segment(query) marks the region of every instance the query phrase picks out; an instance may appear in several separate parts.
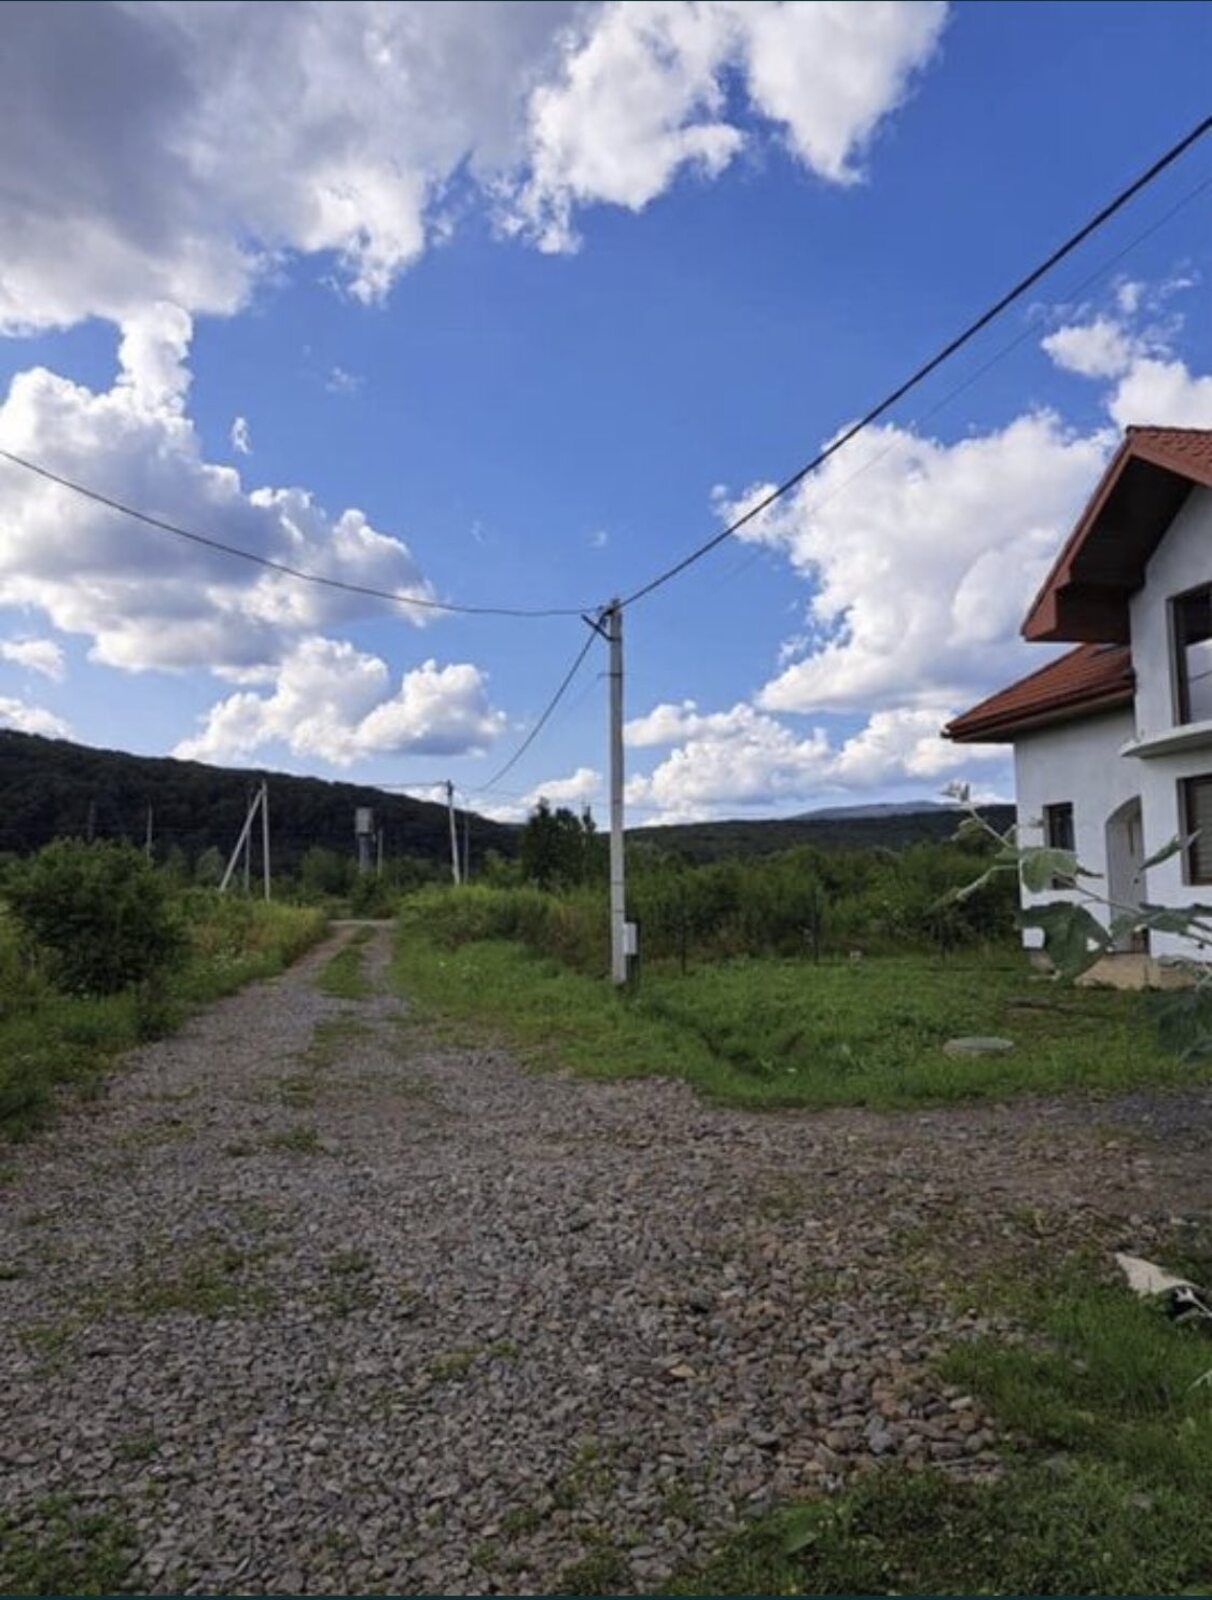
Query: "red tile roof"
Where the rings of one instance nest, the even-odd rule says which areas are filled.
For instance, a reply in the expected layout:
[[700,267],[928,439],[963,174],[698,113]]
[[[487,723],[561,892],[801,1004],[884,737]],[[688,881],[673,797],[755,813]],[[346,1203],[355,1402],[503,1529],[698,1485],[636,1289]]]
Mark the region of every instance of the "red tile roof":
[[1131,704],[1134,691],[1134,676],[1129,647],[1112,644],[1085,643],[976,705],[948,724],[943,734],[956,742],[997,742],[1010,739],[1023,732],[1078,716]]
[[1148,453],[1160,464],[1164,464],[1206,486],[1212,486],[1212,429],[1141,426],[1127,427],[1127,440],[1138,454]]

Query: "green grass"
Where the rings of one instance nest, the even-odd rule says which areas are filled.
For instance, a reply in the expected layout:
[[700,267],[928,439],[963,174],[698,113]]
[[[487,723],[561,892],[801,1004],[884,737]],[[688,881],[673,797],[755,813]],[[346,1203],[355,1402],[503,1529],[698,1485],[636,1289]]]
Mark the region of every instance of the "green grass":
[[190,958],[152,1005],[132,991],[104,997],[81,997],[59,994],[22,967],[17,954],[15,932],[0,914],[0,1135],[23,1138],[52,1115],[57,1098],[65,1091],[86,1097],[97,1093],[113,1057],[147,1039],[172,1030],[194,1009],[253,981],[278,974],[322,934],[324,923],[319,913],[307,908],[194,895],[190,902]]
[[63,1496],[31,1505],[28,1517],[0,1516],[0,1593],[28,1595],[101,1595],[123,1590],[137,1552],[134,1532],[122,1517],[109,1513],[84,1512]]
[[298,1124],[289,1129],[272,1133],[266,1136],[263,1142],[264,1148],[269,1150],[294,1154],[312,1155],[323,1153],[324,1146],[318,1132],[313,1125]]
[[259,1259],[232,1246],[214,1244],[180,1255],[167,1255],[153,1270],[138,1274],[124,1296],[111,1294],[92,1308],[99,1312],[129,1311],[147,1317],[180,1314],[211,1318],[264,1312],[268,1302],[264,1288],[255,1277]]
[[[815,966],[803,960],[749,959],[701,967],[687,975],[649,970],[636,997],[617,997],[608,985],[505,941],[481,941],[445,950],[409,931],[400,936],[393,972],[399,986],[430,1015],[494,1030],[535,1062],[593,1076],[665,1075],[686,1078],[715,1100],[752,1107],[865,1105],[878,1108],[1080,1089],[1110,1092],[1147,1084],[1187,1084],[1212,1067],[1194,1068],[1161,1051],[1139,996],[1103,991],[1059,989],[1031,978],[1025,960],[1015,950],[950,958],[910,955]],[[1000,1034],[1015,1041],[1015,1051],[1002,1057],[951,1058],[942,1053],[947,1038],[967,1034]]]
[[1018,1293],[1017,1309],[1033,1338],[1018,1346],[989,1339],[959,1347],[944,1361],[944,1374],[980,1398],[1005,1427],[1030,1441],[1008,1455],[1005,1476],[995,1484],[962,1484],[935,1472],[916,1474],[892,1467],[869,1475],[835,1498],[793,1506],[760,1521],[725,1543],[707,1564],[672,1586],[675,1593],[1207,1593],[1212,1574],[1212,1391],[1194,1383],[1212,1364],[1212,1341],[1193,1330],[1177,1328],[1122,1288],[1062,1271],[1061,1282]]
[[352,939],[325,964],[317,981],[317,987],[323,992],[338,998],[353,1000],[367,998],[375,991],[365,972],[365,947],[372,930],[363,928],[356,931]]

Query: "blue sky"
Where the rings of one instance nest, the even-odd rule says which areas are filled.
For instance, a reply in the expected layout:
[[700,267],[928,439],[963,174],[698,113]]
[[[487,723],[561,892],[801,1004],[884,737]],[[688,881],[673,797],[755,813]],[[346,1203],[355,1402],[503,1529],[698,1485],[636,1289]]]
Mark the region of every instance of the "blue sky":
[[[220,31],[191,9],[5,8],[6,58],[40,64],[5,105],[0,220],[15,247],[0,280],[0,443],[150,511],[329,574],[476,603],[580,606],[629,590],[715,530],[724,506],[788,472],[928,353],[1206,111],[1212,11],[1200,5],[928,5],[334,7],[238,7]],[[838,801],[934,794],[952,776],[1007,794],[1005,751],[952,750],[934,737],[940,721],[1041,659],[1015,637],[1018,617],[1125,421],[1212,425],[1208,194],[1161,218],[1212,175],[1210,139],[1051,280],[778,513],[627,615],[629,766],[635,820],[789,812]],[[0,464],[0,719],[102,745],[405,785],[447,774],[474,791],[521,740],[582,640],[579,621],[410,617],[254,588],[255,574],[83,505]],[[506,813],[540,790],[598,803],[606,700],[597,650],[549,728],[485,807]]]

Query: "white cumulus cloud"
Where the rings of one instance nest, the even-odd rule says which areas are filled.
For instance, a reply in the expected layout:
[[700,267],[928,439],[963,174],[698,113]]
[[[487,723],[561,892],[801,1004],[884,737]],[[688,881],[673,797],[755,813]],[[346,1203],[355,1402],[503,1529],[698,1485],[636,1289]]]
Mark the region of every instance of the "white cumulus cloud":
[[742,702],[727,711],[703,714],[689,701],[680,705],[662,704],[627,725],[627,743],[632,747],[676,745],[649,774],[632,777],[627,786],[628,803],[657,810],[661,821],[691,820],[745,807],[806,806],[826,796],[905,785],[936,787],[938,778],[992,762],[1005,763],[1005,750],[995,747],[959,747],[941,738],[940,730],[958,708],[942,704],[877,711],[858,732],[836,743],[820,727],[801,734],[780,719]]
[[33,705],[14,697],[0,696],[0,725],[22,732],[58,738],[70,738],[71,728],[62,718],[44,708]]
[[[432,593],[405,543],[375,529],[356,507],[330,516],[303,487],[246,487],[235,470],[206,461],[187,409],[190,319],[177,308],[158,304],[127,320],[119,346],[119,370],[112,388],[97,393],[39,366],[17,374],[0,408],[0,445],[139,509],[268,558],[349,582],[423,599]],[[89,636],[94,659],[126,669],[201,667],[236,675],[268,670],[298,636],[377,611],[423,620],[416,609],[311,586],[146,527],[8,463],[0,465],[0,603],[39,609],[62,631]]]
[[589,203],[607,203],[639,211],[663,192],[683,169],[713,178],[733,161],[749,136],[730,104],[729,85],[740,85],[750,114],[780,130],[788,150],[808,169],[833,183],[852,183],[859,175],[856,160],[880,122],[902,100],[911,76],[933,54],[947,13],[943,4],[884,0],[856,7],[833,0],[784,4],[774,0],[656,0],[644,5],[616,3],[582,14],[557,72],[534,88],[530,96],[525,169],[505,213],[506,225],[529,234],[549,252],[576,248],[574,210]]
[[242,760],[269,743],[282,743],[295,753],[344,766],[368,756],[389,754],[460,755],[481,752],[498,736],[505,724],[504,714],[490,707],[484,675],[470,662],[440,666],[432,659],[406,672],[395,686],[386,662],[343,641],[318,637],[304,640],[279,665],[272,692],[264,695],[240,690],[210,708],[198,733],[180,743],[174,752],[178,757],[215,761]]
[[233,419],[229,436],[232,447],[238,454],[247,455],[252,454],[252,447],[249,427],[246,417],[239,415]]
[[56,642],[50,639],[38,637],[15,637],[0,639],[0,659],[59,682],[63,681],[66,671],[64,652]]
[[448,234],[467,192],[551,249],[571,244],[573,208],[593,201],[640,209],[688,167],[717,174],[751,137],[741,113],[779,133],[796,159],[830,182],[850,182],[863,148],[934,49],[946,12],[939,0],[881,0],[855,7],[836,0],[658,0],[646,5],[399,0],[320,4],[297,0],[130,4],[101,0],[91,4],[8,4],[0,74],[0,330],[67,325],[94,314],[120,323],[156,300],[197,312],[231,314],[293,254],[328,254],[342,290],[364,302],[378,301],[432,240]]
[[741,535],[777,547],[815,588],[809,607],[816,640],[803,657],[785,666],[758,696],[762,708],[777,712],[812,712],[964,703],[1016,675],[1025,660],[1017,632],[1024,612],[1113,443],[1110,430],[1089,436],[1074,433],[1049,411],[1019,417],[999,430],[946,443],[894,425],[872,429]]
[[524,821],[542,799],[554,807],[568,807],[578,810],[602,799],[602,774],[594,768],[582,766],[566,776],[548,779],[535,785],[528,793],[508,801],[497,802],[490,799],[480,804],[473,790],[469,803],[482,814],[498,821]]
[[1043,339],[1042,347],[1060,368],[1088,377],[1118,377],[1128,370],[1139,351],[1139,343],[1115,318],[1100,316],[1087,323],[1070,325],[1059,328]]

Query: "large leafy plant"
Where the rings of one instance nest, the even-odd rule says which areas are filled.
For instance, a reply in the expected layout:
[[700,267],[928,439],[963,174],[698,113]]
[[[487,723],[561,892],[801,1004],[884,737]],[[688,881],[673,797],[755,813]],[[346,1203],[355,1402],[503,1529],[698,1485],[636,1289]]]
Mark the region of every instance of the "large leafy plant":
[[[1164,1044],[1188,1057],[1212,1054],[1212,969],[1208,964],[1212,947],[1212,905],[1163,906],[1146,903],[1132,905],[1116,902],[1101,888],[1102,876],[1084,867],[1073,852],[1051,847],[1020,844],[1015,826],[1002,833],[992,827],[971,802],[968,785],[956,784],[948,787],[947,796],[962,803],[966,813],[956,838],[982,841],[992,851],[986,870],[969,883],[952,892],[950,898],[963,902],[1001,874],[1014,873],[1025,890],[1039,894],[1061,881],[1066,884],[1068,899],[1024,909],[1019,912],[1019,926],[1040,928],[1044,950],[1061,981],[1073,981],[1102,957],[1122,947],[1125,937],[1152,931],[1178,936],[1185,948],[1168,962],[1188,979],[1187,986],[1158,995],[1154,1006]],[[1184,850],[1193,839],[1175,836],[1142,863],[1141,874]]]

